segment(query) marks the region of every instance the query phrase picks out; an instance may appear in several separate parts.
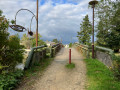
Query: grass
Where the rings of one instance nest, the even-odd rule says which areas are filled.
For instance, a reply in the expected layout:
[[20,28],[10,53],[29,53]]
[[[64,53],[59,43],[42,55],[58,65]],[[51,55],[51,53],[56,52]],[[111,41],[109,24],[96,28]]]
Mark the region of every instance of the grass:
[[85,60],[87,67],[87,73],[88,83],[87,90],[120,90],[120,82],[117,81],[113,74],[113,72],[112,72],[102,63],[96,59],[85,59]]
[[38,73],[43,72],[48,66],[49,65],[50,65],[53,60],[53,58],[48,58],[43,60],[42,59],[41,63],[37,63],[29,69],[25,71],[24,75],[28,77],[36,75],[38,75]]
[[73,63],[69,64],[66,64],[66,68],[71,69],[75,68],[75,64]]
[[120,56],[120,53],[115,53],[116,56]]

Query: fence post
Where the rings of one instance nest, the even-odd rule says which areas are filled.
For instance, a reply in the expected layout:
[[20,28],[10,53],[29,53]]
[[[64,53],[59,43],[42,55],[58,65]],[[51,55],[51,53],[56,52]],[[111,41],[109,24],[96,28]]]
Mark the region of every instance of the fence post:
[[69,49],[69,64],[71,64],[71,49]]

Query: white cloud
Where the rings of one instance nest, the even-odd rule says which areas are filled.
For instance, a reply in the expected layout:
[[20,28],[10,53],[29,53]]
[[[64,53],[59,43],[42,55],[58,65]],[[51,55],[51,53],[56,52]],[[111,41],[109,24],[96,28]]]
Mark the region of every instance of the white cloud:
[[[77,31],[79,31],[80,24],[82,20],[86,14],[89,14],[89,17],[92,18],[91,15],[92,10],[88,9],[88,4],[89,0],[74,0],[79,4],[74,4],[70,3],[62,4],[58,3],[55,5],[51,5],[54,3],[50,0],[44,4],[39,6],[39,32],[44,40],[51,40],[55,38],[59,38],[58,39],[62,38],[63,40],[63,42],[69,42],[71,41],[71,37],[73,37],[73,41],[77,41],[76,35],[77,37]],[[0,9],[2,9],[4,13],[3,13],[5,16],[11,20],[14,19],[15,13],[21,8],[25,8],[29,9],[34,12],[35,16],[36,14],[36,2],[33,0],[0,0]],[[30,21],[33,15],[28,12],[24,11],[25,12],[20,12],[17,17],[17,23],[24,26],[28,28],[30,24]],[[34,18],[32,25],[32,29],[35,33],[36,27],[36,22]],[[73,0],[69,0],[67,1],[71,1]]]

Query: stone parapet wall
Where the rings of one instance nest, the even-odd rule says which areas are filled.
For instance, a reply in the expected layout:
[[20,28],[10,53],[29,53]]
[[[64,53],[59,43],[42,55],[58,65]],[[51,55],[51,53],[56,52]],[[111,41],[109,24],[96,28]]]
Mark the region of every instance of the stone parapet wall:
[[51,57],[53,57],[58,53],[56,52],[60,52],[58,51],[62,48],[62,44],[60,43],[58,44],[57,44],[53,46],[52,46],[50,51]]
[[112,58],[110,54],[100,51],[97,50],[95,54],[97,59],[102,62],[108,67],[109,67],[113,68]]
[[[114,67],[113,63],[113,59],[112,55],[114,55],[113,50],[103,47],[95,46],[95,58],[102,62],[104,64],[108,67],[111,68],[109,67],[114,68],[113,65]],[[80,50],[80,54],[81,53],[87,58],[91,58],[92,56],[91,57],[92,51],[92,47],[90,46],[85,45],[81,44],[74,44],[74,46],[79,52]]]
[[28,55],[27,59],[25,63],[25,69],[29,68],[30,67],[36,63],[39,63],[41,59],[42,61],[43,57],[44,59],[46,55],[46,46],[42,45],[43,46],[40,46],[32,48]]
[[50,50],[50,56],[53,57],[55,56],[57,52],[61,49],[61,45],[63,44],[59,43],[53,46],[54,47],[49,48],[45,46],[44,45],[32,48],[29,53],[27,59],[25,63],[25,69],[26,69],[37,63],[41,63],[39,62],[45,59],[43,58],[46,58],[46,56]]

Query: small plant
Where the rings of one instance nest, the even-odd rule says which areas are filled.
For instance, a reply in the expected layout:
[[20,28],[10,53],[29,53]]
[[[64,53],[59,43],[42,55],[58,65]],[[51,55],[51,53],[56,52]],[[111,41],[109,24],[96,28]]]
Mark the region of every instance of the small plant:
[[69,64],[68,65],[67,63],[66,68],[71,69],[75,68],[75,64],[73,63]]
[[43,60],[39,63],[35,63],[34,65],[24,72],[24,76],[29,77],[39,75],[35,73],[39,73],[39,71],[42,72],[46,69],[48,65],[50,65],[53,60],[53,58],[48,58],[50,59],[47,58]]
[[72,47],[72,43],[71,44],[70,42],[69,47]]
[[120,56],[117,56],[113,55],[113,62],[114,68],[112,70],[114,74],[120,82]]
[[17,71],[6,74],[0,74],[0,90],[10,90],[14,88],[19,82],[19,80],[23,75],[23,71],[19,70],[18,70]]

